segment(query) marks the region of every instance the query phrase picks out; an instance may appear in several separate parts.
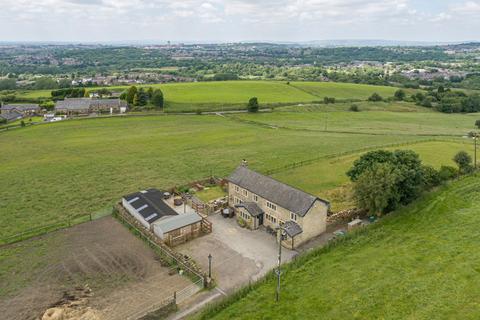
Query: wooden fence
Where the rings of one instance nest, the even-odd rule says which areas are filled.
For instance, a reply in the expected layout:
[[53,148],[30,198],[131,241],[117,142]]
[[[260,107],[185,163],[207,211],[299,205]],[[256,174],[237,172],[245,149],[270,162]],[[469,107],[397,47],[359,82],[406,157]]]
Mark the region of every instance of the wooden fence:
[[93,213],[88,214],[72,216],[58,221],[36,227],[28,229],[20,233],[9,236],[8,237],[0,238],[0,246],[15,243],[21,241],[26,240],[33,237],[38,236],[51,232],[67,228],[82,223],[95,220],[109,215],[112,213],[112,210],[108,210],[98,214]]

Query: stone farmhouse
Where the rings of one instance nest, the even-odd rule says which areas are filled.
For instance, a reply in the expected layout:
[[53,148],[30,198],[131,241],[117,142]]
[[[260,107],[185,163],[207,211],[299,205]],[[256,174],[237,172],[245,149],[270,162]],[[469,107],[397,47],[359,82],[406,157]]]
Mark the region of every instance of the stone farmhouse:
[[127,110],[127,104],[125,101],[118,99],[104,99],[82,98],[66,98],[63,100],[57,101],[55,107],[55,112],[68,115],[77,115],[95,113],[125,113]]
[[249,169],[246,165],[241,165],[227,178],[228,184],[228,198],[229,206],[233,208],[238,219],[242,219],[248,228],[255,230],[263,226],[275,229],[281,227],[286,235],[282,242],[283,246],[293,249],[312,238],[321,234],[326,230],[327,216],[330,206],[329,202]]
[[183,243],[199,236],[202,232],[202,223],[205,223],[202,217],[194,212],[183,212],[175,210],[164,198],[164,193],[156,189],[150,189],[126,195],[122,199],[122,206],[139,222],[147,229],[151,231],[164,242],[168,245],[173,246]]
[[30,116],[40,114],[41,110],[41,109],[38,104],[8,104],[10,105],[5,105],[1,106],[1,114],[5,114],[15,112],[17,112],[25,116]]

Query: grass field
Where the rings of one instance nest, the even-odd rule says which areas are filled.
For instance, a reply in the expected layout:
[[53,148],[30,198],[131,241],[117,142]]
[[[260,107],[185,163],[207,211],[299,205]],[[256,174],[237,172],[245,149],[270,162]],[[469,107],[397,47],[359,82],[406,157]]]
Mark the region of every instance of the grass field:
[[[168,84],[138,85],[138,87],[148,87],[161,88],[164,93],[166,106],[165,111],[175,112],[194,111],[200,110],[207,111],[238,109],[240,107],[245,107],[250,97],[258,97],[260,103],[264,105],[321,101],[325,96],[334,97],[338,99],[356,99],[365,100],[374,92],[380,93],[385,97],[391,97],[397,88],[392,87],[376,86],[342,83],[316,82],[293,82],[288,86],[286,82],[268,81],[223,81],[217,82],[175,83]],[[50,98],[50,90],[18,91],[17,99],[41,99]],[[121,91],[125,90],[128,86],[107,87],[112,90]],[[86,91],[97,90],[101,87],[89,88]]]
[[[250,120],[273,126],[287,127],[294,129],[303,129],[321,131],[331,131],[361,133],[384,134],[408,134],[431,135],[449,135],[462,136],[475,129],[474,123],[478,118],[478,114],[446,114],[434,112],[430,112],[388,112],[380,111],[358,112],[341,111],[335,112],[277,112],[269,114],[245,114],[235,116],[243,119]],[[281,107],[280,110],[286,110]]]
[[259,127],[217,116],[151,116],[143,117],[75,120],[41,125],[5,132],[0,135],[0,178],[0,198],[4,199],[0,204],[0,238],[71,215],[94,213],[111,205],[123,195],[141,189],[151,187],[165,188],[214,175],[226,176],[246,157],[252,167],[262,171],[283,166],[298,161],[372,146],[420,140],[425,137],[407,136],[403,137],[358,135],[280,130]]
[[[349,191],[349,180],[345,173],[350,169],[354,161],[360,156],[359,152],[354,154],[316,161],[314,163],[297,168],[282,171],[273,175],[273,177],[311,193],[332,201],[332,210],[336,211],[352,207],[354,204],[350,198]],[[473,147],[465,141],[454,142],[444,141],[432,141],[391,148],[385,148],[390,150],[399,149],[408,149],[417,152],[420,156],[423,162],[438,168],[443,165],[447,165],[456,166],[452,159],[457,152],[464,150],[469,152],[473,156]]]
[[195,195],[200,199],[205,202],[206,202],[220,198],[225,196],[226,194],[220,186],[213,186],[215,187],[210,187],[206,188],[201,191],[197,192]]
[[477,298],[480,293],[480,253],[477,247],[477,226],[480,221],[480,178],[476,176],[458,181],[391,215],[364,232],[354,235],[335,245],[309,253],[283,269],[281,299],[279,303],[274,302],[275,280],[272,275],[246,294],[231,297],[228,304],[219,310],[211,309],[203,314],[203,319],[479,319],[480,309]]

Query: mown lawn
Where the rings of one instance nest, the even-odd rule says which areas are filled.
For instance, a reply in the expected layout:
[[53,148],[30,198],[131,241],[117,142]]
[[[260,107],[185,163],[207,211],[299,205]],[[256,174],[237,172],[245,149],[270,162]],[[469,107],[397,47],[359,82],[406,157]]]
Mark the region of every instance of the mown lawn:
[[287,267],[282,276],[281,300],[278,304],[274,302],[275,279],[270,277],[243,297],[234,297],[227,306],[219,310],[211,309],[203,314],[204,319],[478,319],[480,315],[480,305],[477,300],[480,293],[480,256],[477,226],[480,222],[480,176],[475,176],[458,181],[391,215],[362,233],[357,234],[334,246],[308,254]]

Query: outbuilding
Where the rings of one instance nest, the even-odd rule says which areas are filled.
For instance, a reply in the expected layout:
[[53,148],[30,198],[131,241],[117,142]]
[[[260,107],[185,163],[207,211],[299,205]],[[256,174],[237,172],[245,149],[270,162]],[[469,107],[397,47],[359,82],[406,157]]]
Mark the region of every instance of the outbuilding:
[[185,213],[176,210],[165,201],[165,193],[156,189],[149,189],[127,195],[122,198],[122,205],[133,217],[147,229],[148,229],[167,244],[173,246],[187,241],[199,236],[201,232],[203,218],[194,212]]

